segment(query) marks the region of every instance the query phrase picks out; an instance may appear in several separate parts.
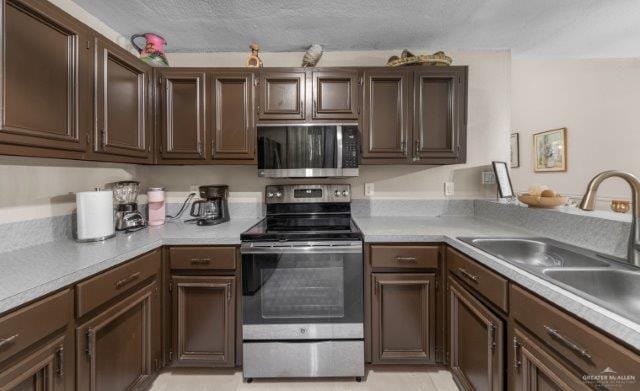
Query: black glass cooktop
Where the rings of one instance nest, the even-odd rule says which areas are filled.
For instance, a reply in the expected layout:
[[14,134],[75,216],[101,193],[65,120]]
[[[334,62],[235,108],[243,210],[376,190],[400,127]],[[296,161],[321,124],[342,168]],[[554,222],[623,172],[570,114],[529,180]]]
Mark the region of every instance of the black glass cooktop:
[[343,214],[339,215],[300,215],[278,216],[268,216],[250,229],[241,234],[241,240],[253,241],[258,240],[264,241],[273,240],[303,240],[316,239],[320,240],[331,239],[361,239],[362,235],[360,230],[351,218],[350,214]]

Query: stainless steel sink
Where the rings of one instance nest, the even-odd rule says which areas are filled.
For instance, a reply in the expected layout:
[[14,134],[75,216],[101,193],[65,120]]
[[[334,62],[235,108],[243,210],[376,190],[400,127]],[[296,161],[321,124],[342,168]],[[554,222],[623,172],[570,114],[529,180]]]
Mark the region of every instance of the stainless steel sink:
[[464,241],[490,254],[509,262],[527,266],[544,268],[551,267],[608,267],[610,263],[585,254],[563,248],[547,239],[507,238],[460,238]]
[[580,295],[585,294],[591,299],[606,308],[640,323],[640,271],[617,269],[585,268],[577,269],[547,269],[542,272],[548,277]]
[[640,269],[628,264],[623,260],[599,254],[589,250],[562,243],[546,238],[473,238],[468,237],[459,239],[475,247],[574,293],[600,306],[634,321],[640,323]]

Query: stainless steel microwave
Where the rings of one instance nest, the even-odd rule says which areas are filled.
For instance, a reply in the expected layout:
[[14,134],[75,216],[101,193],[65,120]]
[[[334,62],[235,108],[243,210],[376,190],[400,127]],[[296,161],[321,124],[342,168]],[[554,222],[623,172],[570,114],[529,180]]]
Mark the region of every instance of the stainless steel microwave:
[[281,178],[324,177],[351,177],[358,176],[359,147],[358,126],[354,123],[347,124],[287,124],[261,125],[257,126],[258,138],[258,172],[261,177]]

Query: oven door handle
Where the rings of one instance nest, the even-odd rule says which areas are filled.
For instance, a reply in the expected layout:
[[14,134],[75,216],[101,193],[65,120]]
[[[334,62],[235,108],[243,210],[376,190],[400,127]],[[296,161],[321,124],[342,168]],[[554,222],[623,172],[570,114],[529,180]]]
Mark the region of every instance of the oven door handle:
[[307,245],[303,243],[299,245],[288,245],[277,242],[273,243],[243,243],[241,246],[241,254],[274,254],[297,253],[306,254],[321,253],[362,253],[363,251],[361,242],[350,242],[338,244],[337,243],[317,244],[316,243]]

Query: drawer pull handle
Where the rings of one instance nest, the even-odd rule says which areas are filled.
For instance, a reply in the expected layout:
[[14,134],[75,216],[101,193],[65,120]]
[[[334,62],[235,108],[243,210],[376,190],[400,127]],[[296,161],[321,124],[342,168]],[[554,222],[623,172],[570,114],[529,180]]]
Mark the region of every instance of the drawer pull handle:
[[0,348],[1,348],[12,343],[13,341],[19,337],[19,334],[15,334],[6,338],[0,339]]
[[415,263],[417,261],[415,257],[401,257],[399,256],[395,258],[397,262]]
[[556,330],[546,325],[544,327],[548,334],[556,339],[575,352],[586,358],[590,360],[593,359],[591,355],[586,349],[582,348],[564,336]]
[[478,280],[478,276],[472,274],[465,269],[460,267],[459,266],[458,270],[462,275],[475,282],[479,281]]
[[140,276],[141,272],[136,272],[127,277],[117,281],[115,285],[116,289],[119,289],[133,281],[137,280]]
[[196,265],[207,265],[211,263],[211,258],[192,258],[191,260],[191,264]]

